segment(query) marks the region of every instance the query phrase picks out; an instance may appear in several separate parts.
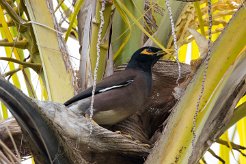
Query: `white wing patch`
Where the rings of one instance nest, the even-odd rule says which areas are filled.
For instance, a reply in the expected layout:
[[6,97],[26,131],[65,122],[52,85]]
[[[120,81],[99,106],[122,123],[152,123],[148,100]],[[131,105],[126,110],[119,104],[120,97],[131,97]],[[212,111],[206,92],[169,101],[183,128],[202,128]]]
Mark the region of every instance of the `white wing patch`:
[[98,91],[100,93],[108,91],[114,89],[123,87],[127,86],[133,82],[135,80],[129,80],[124,83],[117,85],[105,88]]

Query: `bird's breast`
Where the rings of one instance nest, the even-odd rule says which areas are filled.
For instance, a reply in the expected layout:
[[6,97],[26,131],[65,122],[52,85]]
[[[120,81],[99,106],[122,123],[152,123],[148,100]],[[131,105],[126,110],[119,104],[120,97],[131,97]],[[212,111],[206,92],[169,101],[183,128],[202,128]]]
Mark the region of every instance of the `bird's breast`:
[[97,112],[93,117],[93,118],[98,124],[107,125],[112,125],[117,123],[123,120],[131,115],[133,113],[130,111],[126,111],[128,110],[118,108],[118,109],[103,111]]

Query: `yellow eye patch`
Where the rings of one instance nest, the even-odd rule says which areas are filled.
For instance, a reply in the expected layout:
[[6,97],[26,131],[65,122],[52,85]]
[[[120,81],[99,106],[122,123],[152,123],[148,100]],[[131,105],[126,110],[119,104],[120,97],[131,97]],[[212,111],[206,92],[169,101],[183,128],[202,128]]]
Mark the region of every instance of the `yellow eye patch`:
[[154,55],[156,53],[152,52],[151,52],[146,49],[144,49],[141,53],[141,54],[148,55]]

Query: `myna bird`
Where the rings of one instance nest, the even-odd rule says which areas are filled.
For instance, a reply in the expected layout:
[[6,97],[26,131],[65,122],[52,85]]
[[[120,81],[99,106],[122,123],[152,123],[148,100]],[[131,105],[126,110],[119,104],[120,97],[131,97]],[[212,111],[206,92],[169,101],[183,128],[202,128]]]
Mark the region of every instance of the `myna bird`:
[[[125,70],[123,71],[117,72],[110,76],[105,78],[100,82],[96,86],[94,101],[93,120],[102,125],[112,125],[117,123],[125,119],[135,113],[142,108],[144,104],[147,100],[151,93],[152,83],[152,66],[165,54],[161,49],[153,47],[143,47],[136,51],[131,58]],[[90,113],[90,108],[92,91],[92,87],[91,87],[76,95],[63,104],[68,107],[72,110],[79,111],[84,114],[89,115]]]

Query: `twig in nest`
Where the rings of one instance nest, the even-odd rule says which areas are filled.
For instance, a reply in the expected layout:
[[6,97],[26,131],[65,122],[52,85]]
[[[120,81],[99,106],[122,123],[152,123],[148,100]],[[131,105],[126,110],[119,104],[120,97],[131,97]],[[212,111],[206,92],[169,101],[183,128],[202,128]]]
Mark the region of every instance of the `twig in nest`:
[[11,151],[2,141],[1,139],[0,141],[0,146],[2,147],[2,151],[3,149],[4,151],[11,161],[12,163],[16,163],[14,161],[18,162],[19,163],[20,163],[20,159],[17,158]]

